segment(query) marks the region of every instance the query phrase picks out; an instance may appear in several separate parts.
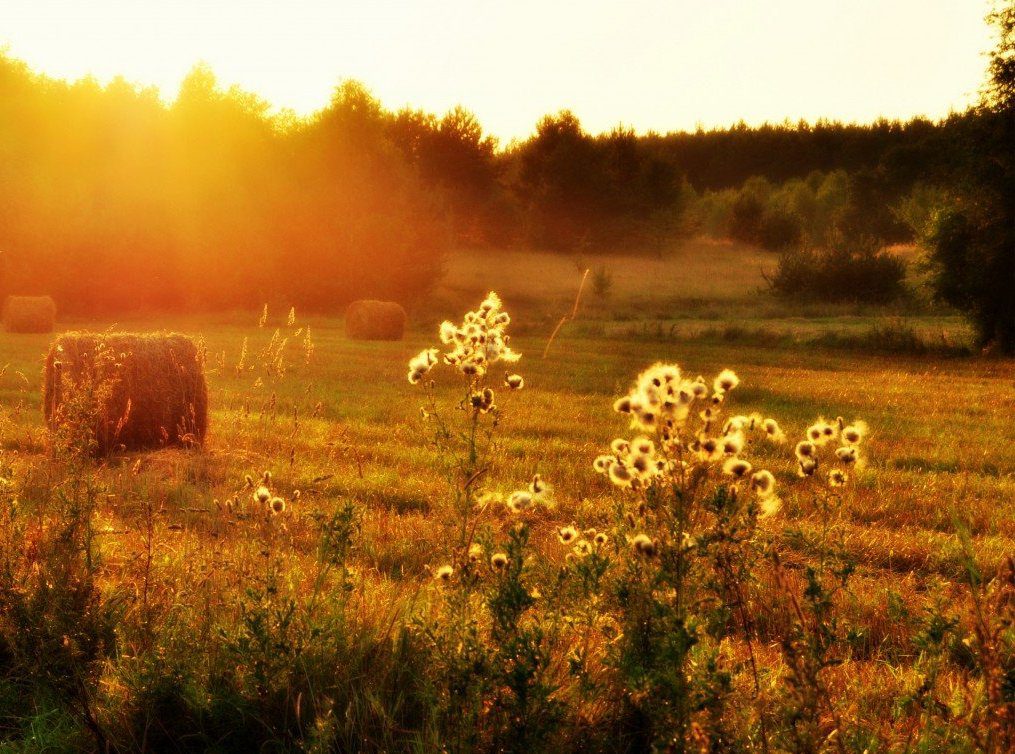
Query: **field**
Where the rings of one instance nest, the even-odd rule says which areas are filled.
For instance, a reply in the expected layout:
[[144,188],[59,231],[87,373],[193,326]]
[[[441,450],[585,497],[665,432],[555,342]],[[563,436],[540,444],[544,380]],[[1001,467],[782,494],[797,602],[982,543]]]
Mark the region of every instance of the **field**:
[[[853,307],[785,306],[760,291],[771,257],[748,248],[699,242],[663,259],[602,257],[577,260],[522,252],[456,255],[440,288],[413,309],[410,336],[395,343],[350,342],[336,318],[298,316],[290,328],[282,308],[258,328],[258,312],[121,321],[123,329],[171,329],[204,338],[211,392],[211,427],[205,449],[120,454],[95,464],[53,453],[39,410],[41,361],[51,335],[3,335],[0,339],[0,466],[12,512],[4,518],[4,570],[24,577],[24,611],[37,610],[34,661],[18,678],[0,656],[0,743],[17,751],[105,746],[121,750],[274,750],[430,749],[512,748],[496,737],[502,693],[478,714],[494,732],[480,741],[447,738],[448,687],[440,686],[450,644],[433,639],[436,655],[406,660],[401,625],[416,642],[443,635],[426,621],[462,608],[431,575],[456,558],[460,512],[421,408],[425,393],[405,380],[408,359],[437,342],[437,325],[478,305],[487,289],[498,289],[509,312],[525,388],[503,402],[495,449],[481,482],[483,490],[507,493],[525,486],[536,473],[552,485],[552,505],[527,514],[533,580],[572,566],[557,529],[568,524],[614,532],[617,491],[591,467],[613,438],[631,432],[611,407],[640,371],[656,361],[677,362],[691,378],[732,367],[741,379],[729,412],[777,417],[792,442],[751,452],[789,490],[796,483],[792,445],[818,416],[867,422],[866,467],[837,495],[833,513],[815,503],[820,493],[784,494],[782,511],[757,522],[757,536],[776,549],[793,585],[819,559],[834,528],[835,557],[856,565],[845,589],[833,592],[839,624],[812,704],[816,739],[773,732],[784,717],[768,719],[775,749],[899,750],[969,750],[987,728],[983,669],[961,643],[976,631],[969,570],[996,577],[1015,546],[1015,363],[959,356],[969,332],[956,316],[919,307],[889,311]],[[707,705],[695,708],[693,733],[721,751],[738,735],[749,749],[759,747],[759,707],[778,707],[793,674],[775,613],[764,611],[767,564],[747,602],[759,611],[749,647],[760,666],[760,689],[749,689],[744,637],[702,639],[731,670],[729,720],[710,728]],[[546,610],[543,679],[567,720],[544,740],[578,750],[610,731],[634,729],[566,672],[570,639]],[[31,593],[40,571],[59,568],[96,588],[82,604],[88,620],[59,614],[58,571],[47,589]],[[579,311],[541,357],[557,319],[571,308],[583,266],[611,272],[608,293],[587,285]],[[288,510],[268,517],[253,503],[246,479],[267,472]],[[516,518],[497,508],[483,517],[477,537],[494,550],[508,538]],[[327,526],[338,527],[348,503],[350,545],[332,562],[321,555]],[[88,521],[77,566],[55,542],[83,515]],[[462,393],[450,372],[435,370],[437,402],[452,406]],[[271,362],[259,358],[277,328],[293,337]],[[61,326],[102,330],[114,322],[64,322]],[[610,674],[591,661],[593,681],[608,687]],[[545,710],[528,700],[533,729]],[[308,325],[314,349],[308,359],[303,338]],[[341,635],[324,649],[317,639]]]

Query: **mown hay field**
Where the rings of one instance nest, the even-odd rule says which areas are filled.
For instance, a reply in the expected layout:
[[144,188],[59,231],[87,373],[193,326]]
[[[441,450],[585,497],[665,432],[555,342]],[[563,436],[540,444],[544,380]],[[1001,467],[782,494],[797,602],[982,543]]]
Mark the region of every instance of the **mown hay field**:
[[[96,492],[89,536],[97,589],[116,604],[115,647],[88,668],[99,679],[83,698],[61,707],[56,693],[0,716],[0,732],[16,741],[35,725],[65,744],[118,739],[121,749],[140,747],[139,729],[152,741],[173,741],[173,725],[214,733],[210,700],[203,718],[152,702],[150,654],[204,679],[195,689],[214,685],[194,667],[246,644],[235,639],[256,605],[266,604],[265,578],[289,598],[318,593],[321,522],[353,504],[357,525],[348,561],[353,621],[383,637],[440,598],[431,571],[452,559],[456,522],[452,494],[420,411],[424,395],[405,379],[409,357],[435,342],[438,323],[476,305],[492,279],[475,268],[453,272],[432,300],[410,312],[411,328],[403,342],[356,342],[345,337],[340,319],[298,316],[290,326],[286,310],[272,311],[262,328],[256,313],[127,321],[125,330],[171,330],[201,337],[208,352],[209,428],[204,451],[175,449],[115,455],[83,469],[53,453],[39,408],[42,360],[52,335],[4,336],[0,343],[0,440],[20,509],[32,512],[21,537],[33,548],[59,526],[52,512],[65,509],[83,477]],[[957,530],[968,529],[974,561],[989,579],[1015,551],[1015,364],[1009,361],[926,354],[886,353],[702,334],[689,337],[656,323],[659,313],[694,318],[696,308],[767,305],[751,277],[709,272],[703,288],[684,294],[678,265],[664,281],[680,295],[643,296],[659,277],[620,275],[608,299],[586,292],[586,304],[541,357],[555,319],[569,308],[578,279],[574,269],[557,268],[533,287],[505,260],[502,294],[518,334],[513,340],[526,387],[502,404],[498,444],[483,489],[510,492],[538,474],[552,485],[552,508],[534,513],[530,521],[533,550],[545,565],[563,564],[569,551],[556,540],[561,525],[609,527],[619,492],[592,470],[592,460],[628,429],[611,407],[639,371],[657,361],[677,362],[691,377],[732,367],[740,377],[735,411],[777,417],[790,438],[798,438],[817,416],[861,418],[871,427],[864,447],[868,466],[842,494],[836,524],[842,547],[857,565],[841,610],[856,631],[846,663],[827,670],[838,716],[882,742],[921,740],[925,712],[899,705],[929,674],[909,636],[932,606],[969,614],[968,563]],[[364,649],[344,672],[344,690],[330,689],[321,696],[347,695],[328,723],[337,729],[332,745],[361,748],[429,746],[371,708],[390,702],[356,698],[356,679],[372,672],[398,681],[396,671]],[[762,522],[792,569],[813,561],[806,533],[818,534],[828,521],[816,507],[788,500],[781,513]],[[255,685],[263,717],[248,724],[252,741],[307,739],[300,709],[327,706],[301,690],[273,708],[269,691]],[[267,470],[286,512],[267,519],[251,502],[246,475],[257,479]],[[790,312],[781,318],[818,331],[835,330],[837,316],[875,322],[872,312]],[[794,479],[791,449],[770,446],[757,457],[783,484]],[[782,661],[774,639],[757,643],[762,675],[777,687]],[[950,659],[933,676],[946,703],[964,669]],[[956,325],[951,315],[893,314],[930,331]],[[455,381],[437,376],[436,395],[452,404],[460,395]],[[575,703],[591,731],[602,711],[594,700]],[[495,538],[511,529],[512,518],[496,512],[486,522]],[[8,675],[0,689],[12,706],[21,681]],[[249,741],[222,733],[222,750],[239,750]],[[284,643],[269,647],[267,654],[298,662]],[[110,322],[69,323],[102,331]],[[668,299],[684,299],[683,309],[666,309]],[[427,720],[426,713],[406,712],[406,719]],[[148,710],[147,724],[133,719]]]

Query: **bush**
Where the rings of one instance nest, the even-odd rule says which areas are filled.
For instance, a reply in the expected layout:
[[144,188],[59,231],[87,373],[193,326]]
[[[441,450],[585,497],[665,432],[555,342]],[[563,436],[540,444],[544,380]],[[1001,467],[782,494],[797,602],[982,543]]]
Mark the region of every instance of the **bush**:
[[803,225],[800,217],[787,210],[776,208],[769,208],[763,216],[758,232],[758,243],[767,250],[779,251],[797,247],[803,239]]
[[817,299],[829,301],[861,301],[883,303],[899,298],[903,292],[903,283],[906,271],[904,262],[880,249],[874,241],[868,240],[849,244],[838,243],[826,250],[804,250],[783,253],[771,285],[779,295],[804,299]]

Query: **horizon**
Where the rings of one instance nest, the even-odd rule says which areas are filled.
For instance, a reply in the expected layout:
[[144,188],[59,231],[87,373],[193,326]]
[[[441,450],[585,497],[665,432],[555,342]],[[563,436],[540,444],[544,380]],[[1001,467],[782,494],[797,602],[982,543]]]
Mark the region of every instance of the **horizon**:
[[[1,14],[0,49],[37,73],[71,82],[90,77],[104,85],[119,77],[140,88],[156,87],[163,103],[172,104],[181,80],[197,65],[207,64],[224,90],[235,86],[263,98],[275,112],[290,110],[304,118],[326,107],[340,81],[358,80],[388,109],[412,108],[440,114],[460,105],[471,112],[502,147],[531,135],[542,116],[570,109],[589,133],[606,133],[619,127],[658,134],[824,121],[858,124],[919,118],[938,121],[973,105],[984,81],[992,31],[983,19],[992,4],[984,0],[959,8],[955,3],[900,0],[885,8],[870,0],[852,4],[828,3],[817,9],[800,0],[785,0],[778,8],[753,0],[734,8],[730,2],[703,10],[681,1],[639,0],[636,14],[612,1],[583,5],[581,17],[571,17],[559,2],[533,25],[534,3],[521,3],[522,11],[490,25],[491,3],[429,2],[405,8],[389,0],[366,9],[302,0],[284,10],[263,1],[241,11],[238,0],[228,0],[209,10],[190,0],[170,10],[150,2],[99,0],[87,9],[72,8],[65,0],[12,0]],[[543,66],[538,54],[500,61],[498,47],[507,43],[520,51],[517,35],[534,35],[533,49],[550,57]],[[774,16],[789,20],[775,40],[763,21]],[[554,35],[575,20],[581,22],[570,40]],[[330,30],[336,23],[346,34],[332,50]],[[681,90],[666,98],[657,91],[679,79]],[[424,25],[439,32],[423,40],[414,32]],[[377,59],[376,49],[401,51]],[[629,64],[652,59],[651,70]],[[455,23],[434,23],[434,12]],[[749,64],[755,76],[742,77]]]

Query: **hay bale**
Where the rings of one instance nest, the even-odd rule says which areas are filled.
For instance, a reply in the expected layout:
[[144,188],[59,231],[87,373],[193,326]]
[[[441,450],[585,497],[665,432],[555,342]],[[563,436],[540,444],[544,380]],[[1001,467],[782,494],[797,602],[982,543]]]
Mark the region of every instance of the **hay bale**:
[[2,317],[4,328],[8,333],[43,333],[52,332],[54,328],[56,312],[56,306],[54,300],[49,296],[12,296],[6,298],[3,308]]
[[345,331],[347,336],[356,340],[401,340],[404,334],[407,316],[402,306],[395,302],[372,300],[358,300],[349,305],[345,314]]
[[45,418],[52,431],[75,422],[93,431],[97,453],[104,454],[119,448],[132,449],[156,448],[171,445],[194,445],[203,442],[207,427],[207,386],[204,373],[204,357],[192,339],[181,334],[75,333],[61,334],[52,344],[45,362],[43,396]]

